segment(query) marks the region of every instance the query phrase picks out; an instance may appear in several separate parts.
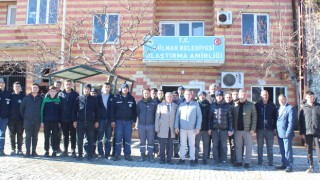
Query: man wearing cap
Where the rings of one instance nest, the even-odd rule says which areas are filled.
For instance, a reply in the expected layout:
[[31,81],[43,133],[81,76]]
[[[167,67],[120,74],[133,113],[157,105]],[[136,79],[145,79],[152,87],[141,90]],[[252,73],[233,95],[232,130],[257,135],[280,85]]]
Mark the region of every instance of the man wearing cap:
[[5,139],[6,130],[8,122],[9,113],[10,101],[10,92],[6,90],[5,85],[4,79],[2,78],[0,78],[0,156],[4,156],[5,155],[4,151]]
[[198,95],[198,99],[197,101],[199,104],[202,114],[202,120],[200,132],[197,136],[196,134],[195,145],[195,162],[198,163],[200,147],[200,141],[202,138],[203,146],[203,157],[202,157],[204,166],[206,164],[207,164],[208,155],[209,145],[209,136],[208,132],[209,128],[209,116],[210,104],[208,100],[206,98],[206,92],[204,91],[199,91]]
[[116,161],[120,160],[122,142],[123,138],[125,142],[124,145],[124,151],[125,159],[129,161],[132,161],[131,154],[131,145],[132,133],[132,129],[135,125],[137,116],[136,106],[136,102],[134,98],[129,92],[129,88],[128,84],[125,83],[121,85],[119,94],[115,97],[111,107],[111,118],[112,124],[110,125],[114,128],[116,128],[115,132],[116,140],[116,144],[114,161]]
[[202,116],[200,107],[198,103],[193,101],[192,102],[191,90],[187,89],[186,89],[184,93],[185,101],[180,104],[176,114],[175,123],[175,130],[176,134],[180,133],[180,144],[181,142],[180,149],[180,159],[178,163],[179,164],[183,164],[185,163],[185,159],[187,145],[187,141],[189,143],[190,151],[190,163],[191,167],[196,165],[195,160],[195,136],[199,133],[201,128]]
[[[210,130],[207,132],[212,135],[213,151],[213,155],[215,163],[220,163],[218,162],[226,163],[227,161],[227,138],[232,135],[233,123],[232,115],[230,105],[224,101],[223,96],[223,91],[219,90],[215,91],[215,95],[216,101],[210,105],[210,122],[209,124]],[[219,141],[221,143],[220,150],[221,155],[221,159],[219,159],[218,150]]]
[[99,127],[99,106],[97,98],[90,95],[91,88],[91,84],[87,84],[86,86],[85,84],[83,91],[83,95],[77,97],[73,110],[74,114],[73,118],[74,118],[73,122],[74,128],[78,129],[77,130],[78,144],[78,160],[82,160],[83,158],[83,143],[84,135],[86,135],[88,142],[88,154],[87,158],[90,160],[92,158],[93,152],[93,145],[94,133],[95,129]]
[[252,146],[253,144],[252,139],[252,135],[255,133],[256,129],[257,115],[255,105],[251,102],[246,99],[246,93],[244,89],[243,89],[239,91],[239,101],[234,103],[234,108],[232,108],[233,123],[235,132],[236,157],[236,161],[238,161],[233,166],[238,167],[242,166],[242,146],[244,145],[246,150],[244,162],[244,168],[249,168],[249,165],[251,161],[252,151]]

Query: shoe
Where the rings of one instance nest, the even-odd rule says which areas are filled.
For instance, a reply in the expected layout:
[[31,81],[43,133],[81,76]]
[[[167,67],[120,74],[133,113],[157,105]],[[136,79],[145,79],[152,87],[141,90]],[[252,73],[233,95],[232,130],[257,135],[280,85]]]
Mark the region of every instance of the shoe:
[[49,152],[45,152],[44,157],[49,157]]
[[11,156],[15,156],[16,154],[15,150],[12,150],[10,154]]
[[83,160],[83,156],[81,155],[80,155],[76,158],[78,161],[82,161]]
[[257,165],[259,166],[262,166],[262,163],[260,162],[259,161]]
[[207,165],[207,160],[203,160],[203,164],[202,162],[203,165]]
[[286,166],[282,165],[280,166],[276,166],[277,171],[278,170],[282,170],[286,169]]
[[174,153],[174,158],[180,158],[179,154],[177,152],[175,155]]
[[105,160],[106,158],[108,161],[109,157],[110,156],[105,156]]
[[247,163],[245,163],[244,166],[244,168],[248,169],[249,168],[249,164]]
[[190,160],[190,166],[196,166],[195,160]]
[[150,163],[154,163],[155,161],[153,157],[151,157],[153,156],[149,157],[149,161]]
[[88,161],[91,161],[93,157],[94,156],[89,155],[86,157]]
[[196,164],[198,164],[198,159],[195,159],[194,162]]
[[0,156],[5,156],[5,154],[3,150],[0,151]]
[[160,154],[158,153],[154,153],[154,157],[156,158],[160,157]]
[[314,168],[313,167],[309,167],[306,171],[306,173],[313,173],[314,172]]
[[271,167],[273,166],[273,163],[268,163],[268,166]]
[[76,151],[73,151],[71,156],[74,158],[77,158],[77,156],[75,152]]
[[86,152],[84,155],[85,159],[88,155]]
[[68,153],[69,152],[65,151],[61,153],[60,156],[61,157],[68,157]]
[[286,167],[285,172],[290,173],[288,172],[293,172],[292,168],[287,168]]
[[138,160],[138,162],[142,162],[146,160],[146,156],[145,153],[141,153],[141,156]]
[[185,164],[185,160],[180,159],[177,164],[178,165],[180,165]]
[[23,156],[26,158],[29,158],[30,156],[30,152],[25,152],[27,153]]
[[23,156],[24,155],[22,151],[23,150],[18,150],[17,153],[18,156]]
[[120,157],[116,155],[115,155],[113,159],[113,161],[119,161],[120,159]]
[[98,158],[98,156],[95,152],[94,154],[92,154],[91,158]]
[[232,165],[235,167],[239,167],[242,166],[242,163],[238,162],[236,162]]
[[34,150],[31,155],[34,157],[37,157],[38,155]]
[[52,157],[57,157],[57,152],[54,151],[52,154]]
[[165,164],[166,163],[165,160],[160,160],[159,164]]
[[168,160],[167,163],[170,165],[174,165],[173,161],[172,160]]
[[133,160],[130,155],[126,155],[128,156],[125,156],[125,159],[128,161],[133,161]]
[[62,153],[62,150],[60,148],[58,148],[57,153],[60,153],[58,154]]

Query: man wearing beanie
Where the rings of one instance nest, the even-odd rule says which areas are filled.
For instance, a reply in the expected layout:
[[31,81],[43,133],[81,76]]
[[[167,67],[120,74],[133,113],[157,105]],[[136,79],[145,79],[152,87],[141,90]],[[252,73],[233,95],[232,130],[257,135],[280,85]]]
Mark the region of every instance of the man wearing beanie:
[[87,158],[90,160],[92,158],[93,152],[94,131],[99,127],[99,106],[97,98],[90,95],[91,88],[91,84],[87,84],[86,86],[85,84],[83,91],[83,95],[79,96],[76,100],[74,108],[73,107],[74,117],[73,124],[77,131],[78,143],[78,160],[82,160],[83,158],[83,140],[85,135],[86,135],[88,142],[88,154]]
[[[154,162],[153,153],[154,147],[155,125],[155,117],[158,103],[150,97],[150,89],[144,89],[143,92],[143,97],[137,104],[137,114],[139,122],[138,125],[138,132],[140,140],[140,147],[141,159],[138,160],[141,161],[145,161],[146,149],[148,149],[148,158],[149,162]],[[146,140],[147,142],[149,144],[146,144]]]
[[[226,163],[227,161],[227,141],[228,135],[231,136],[233,127],[232,125],[233,121],[232,116],[230,105],[224,101],[223,96],[223,91],[219,90],[218,89],[215,93],[215,98],[216,98],[215,102],[212,103],[210,107],[210,121],[209,125],[210,129],[209,129],[208,133],[212,135],[213,151],[213,155],[215,163],[220,163],[218,162]],[[221,143],[220,147],[221,159],[219,159],[218,149],[219,147],[219,142]]]
[[115,97],[111,106],[111,120],[112,122],[111,127],[116,128],[115,130],[116,142],[114,162],[120,160],[122,142],[123,138],[125,142],[124,145],[124,149],[125,159],[129,161],[132,161],[131,154],[131,145],[132,133],[132,129],[135,125],[137,116],[136,107],[136,102],[134,98],[129,92],[129,88],[128,84],[125,83],[121,85],[119,94]]
[[210,104],[208,100],[206,99],[206,95],[207,95],[205,91],[200,91],[198,94],[198,101],[202,114],[202,120],[200,132],[197,136],[196,134],[195,146],[196,150],[195,155],[195,160],[198,164],[200,145],[200,141],[202,138],[203,146],[203,157],[202,157],[204,166],[206,164],[207,164],[208,155],[209,147],[209,136],[208,132],[209,124],[209,116]]

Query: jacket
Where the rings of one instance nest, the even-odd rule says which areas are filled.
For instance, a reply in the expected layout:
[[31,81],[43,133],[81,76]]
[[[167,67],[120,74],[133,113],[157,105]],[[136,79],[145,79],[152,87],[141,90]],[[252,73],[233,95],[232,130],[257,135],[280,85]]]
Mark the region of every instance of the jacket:
[[111,118],[111,105],[114,99],[114,95],[111,93],[110,92],[107,103],[107,109],[105,106],[103,100],[102,94],[100,94],[97,96],[99,104],[100,113],[99,115],[99,119],[102,120],[102,119],[105,120],[112,121],[110,120]]
[[307,135],[313,135],[319,137],[320,137],[320,104],[314,101],[313,106],[308,105],[310,104],[305,103],[303,108],[300,114],[299,118],[300,130],[300,134]]
[[41,116],[40,121],[41,119],[41,123],[46,122],[60,122],[61,116],[61,111],[62,113],[61,106],[61,99],[58,97],[51,98],[49,94],[48,96],[47,96],[43,99],[41,107]]
[[215,95],[213,94],[208,94],[206,97],[206,98],[209,102],[211,104],[215,103],[216,101]]
[[21,92],[18,94],[12,93],[10,96],[10,104],[9,119],[12,119],[19,120],[23,121],[23,119],[20,113],[20,106],[24,97],[26,96],[25,93]]
[[[243,107],[243,115],[244,131],[254,131],[256,130],[257,116],[255,105],[251,102],[246,100]],[[238,102],[234,102],[233,108],[230,109],[232,109],[233,123],[234,130],[237,131],[238,125],[238,121],[239,107],[240,101],[236,101]]]
[[280,111],[280,106],[278,109],[277,128],[278,136],[281,138],[285,138],[294,137],[294,124],[296,116],[295,112],[295,108],[288,104],[286,104],[282,112],[278,112]]
[[68,93],[64,90],[58,93],[58,97],[60,97],[61,101],[61,122],[72,122],[73,118],[73,107],[75,104],[76,98],[80,95],[72,89],[70,93]]
[[158,103],[150,98],[146,100],[145,99],[141,99],[137,104],[137,116],[139,121],[139,125],[154,125],[155,123],[155,117]]
[[111,106],[111,121],[114,122],[117,120],[126,120],[136,122],[137,115],[136,106],[136,102],[133,96],[129,93],[128,93],[126,97],[122,96],[122,93],[119,93],[114,99]]
[[202,101],[198,100],[199,105],[201,110],[202,116],[201,131],[208,131],[209,127],[209,123],[210,119],[209,121],[210,109],[210,104],[208,100],[206,99]]
[[9,91],[5,90],[4,91],[0,90],[0,118],[7,118],[9,117],[10,101],[11,101],[10,99],[11,93]]
[[42,102],[43,98],[39,94],[34,97],[31,93],[29,94],[23,98],[23,99],[20,106],[20,113],[22,116],[24,120],[24,125],[31,124],[36,124],[36,123],[40,124],[40,114]]
[[[175,138],[175,130],[174,126],[176,114],[177,108],[178,110],[178,105],[172,102],[171,105],[171,109],[169,113],[167,109],[167,104],[168,103],[164,102],[157,105],[157,108],[155,120],[155,131],[157,132],[157,136],[160,138]],[[171,137],[168,137],[169,131],[170,129],[170,133]]]
[[220,102],[214,102],[210,107],[210,121],[209,125],[211,130],[225,130],[232,131],[233,129],[233,120],[230,105],[224,101]]
[[75,104],[73,108],[74,116],[73,114],[74,120],[72,121],[77,122],[99,122],[99,106],[97,97],[91,96],[92,95],[85,96],[87,95],[83,95],[76,98]]
[[176,115],[175,122],[175,126],[174,126],[176,129],[180,127],[180,129],[188,130],[197,129],[201,129],[202,116],[200,107],[198,103],[193,101],[189,102],[189,106],[186,101],[183,101],[179,106]]
[[262,100],[261,101],[255,104],[256,109],[257,113],[257,130],[264,130],[262,129],[272,130],[276,129],[277,111],[275,104],[270,101],[266,104],[264,104]]

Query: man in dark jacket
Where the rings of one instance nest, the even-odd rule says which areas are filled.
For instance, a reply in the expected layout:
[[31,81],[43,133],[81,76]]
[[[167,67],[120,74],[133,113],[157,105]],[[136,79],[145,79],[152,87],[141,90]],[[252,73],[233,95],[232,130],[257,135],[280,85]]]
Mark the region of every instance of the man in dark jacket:
[[61,128],[63,133],[64,149],[63,153],[59,156],[68,156],[69,138],[70,136],[71,142],[72,157],[76,158],[76,151],[75,153],[76,145],[76,130],[73,126],[73,107],[75,104],[76,98],[80,95],[72,89],[72,81],[70,80],[65,80],[64,83],[64,90],[58,93],[58,97],[60,97],[61,101],[62,112],[61,119]]
[[0,78],[0,156],[4,156],[5,155],[4,151],[5,139],[6,130],[8,122],[9,113],[10,99],[10,92],[8,92],[5,88],[5,83],[3,78]]
[[209,147],[209,136],[208,132],[209,128],[209,120],[210,104],[208,100],[206,99],[206,95],[207,95],[205,91],[199,91],[198,96],[198,101],[202,114],[202,119],[200,132],[197,136],[196,134],[195,145],[195,163],[198,163],[200,147],[200,141],[202,138],[203,146],[203,163],[204,165],[207,164]]
[[21,103],[20,108],[20,113],[22,116],[24,120],[24,125],[26,137],[25,136],[26,152],[25,157],[30,157],[30,155],[31,141],[32,143],[32,152],[31,156],[35,157],[39,155],[36,153],[36,149],[38,140],[38,135],[40,128],[40,113],[42,101],[43,98],[40,96],[39,89],[39,85],[35,83],[31,85],[31,93],[24,97]]
[[257,139],[258,151],[257,149],[258,157],[258,165],[262,165],[263,157],[263,153],[264,139],[266,142],[267,150],[268,164],[269,166],[273,166],[273,153],[274,135],[276,135],[276,130],[275,132],[276,127],[277,111],[275,104],[271,101],[269,101],[269,96],[268,91],[264,90],[261,93],[261,101],[256,103],[255,105],[257,112]]
[[313,151],[313,142],[315,143],[316,147],[316,151],[318,158],[319,168],[320,166],[320,104],[316,102],[313,91],[307,91],[305,94],[306,103],[304,104],[303,111],[301,111],[299,122],[300,122],[300,134],[306,139],[307,149],[307,155],[309,167],[306,172],[308,173],[312,173],[314,172]]
[[120,160],[122,141],[124,138],[125,143],[124,147],[125,159],[129,161],[132,161],[131,154],[131,146],[132,132],[132,128],[135,127],[136,120],[137,116],[136,107],[136,102],[134,98],[129,92],[129,88],[128,84],[125,83],[121,85],[120,89],[120,93],[115,97],[111,107],[111,116],[112,124],[111,124],[113,128],[116,128],[116,144],[114,161],[116,161]]
[[[21,85],[18,81],[13,84],[13,89],[15,91],[11,94],[10,99],[10,108],[8,125],[10,134],[11,145],[11,149],[12,149],[11,155],[15,155],[15,154],[19,155],[23,155],[22,149],[23,137],[24,128],[23,127],[23,119],[19,111],[20,105],[25,95],[26,94],[21,91]],[[16,149],[16,135],[17,137],[17,152]]]
[[60,98],[56,96],[57,94],[57,90],[55,86],[49,86],[49,91],[45,98],[43,100],[41,108],[41,127],[44,128],[44,132],[45,138],[44,146],[45,152],[44,157],[49,157],[49,146],[50,142],[49,141],[51,137],[51,141],[52,151],[53,149],[52,157],[56,157],[57,155],[58,147],[60,143],[59,140],[59,131],[61,115],[61,102]]
[[90,83],[84,86],[83,93],[84,95],[79,96],[76,100],[75,103],[73,110],[74,113],[73,118],[74,118],[73,123],[74,129],[75,127],[77,131],[78,143],[78,160],[82,160],[83,158],[83,144],[84,136],[86,135],[88,142],[88,155],[87,157],[89,161],[92,157],[93,151],[93,146],[94,130],[99,127],[99,106],[97,98],[90,95],[91,87]]
[[[138,132],[140,140],[140,147],[141,159],[138,160],[141,161],[145,161],[146,151],[147,148],[148,150],[148,154],[149,162],[154,162],[153,153],[154,146],[155,126],[155,117],[158,103],[154,100],[151,99],[150,94],[150,90],[148,89],[144,89],[143,92],[143,97],[137,104],[138,129]],[[147,140],[148,146],[146,143]]]
[[[223,100],[223,91],[219,90],[218,89],[215,93],[215,96],[216,100],[210,107],[210,121],[209,125],[210,129],[209,129],[208,133],[212,135],[213,151],[214,161],[217,163],[221,162],[226,164],[227,160],[227,138],[233,134],[232,129],[233,131],[233,122],[231,110],[230,105]],[[220,141],[221,143],[220,149],[221,155],[221,160],[219,160],[218,148],[219,142]]]
[[[100,112],[99,120],[100,119],[99,123],[98,136],[98,148],[99,158],[105,157],[107,160],[110,156],[111,146],[111,141],[112,131],[110,114],[111,112],[111,103],[113,102],[114,96],[111,92],[110,94],[111,88],[111,84],[109,83],[104,83],[102,89],[101,88],[102,93],[98,95],[98,99]],[[104,135],[105,137],[105,142],[103,143],[103,139]],[[104,144],[105,145],[103,150],[103,144]]]

